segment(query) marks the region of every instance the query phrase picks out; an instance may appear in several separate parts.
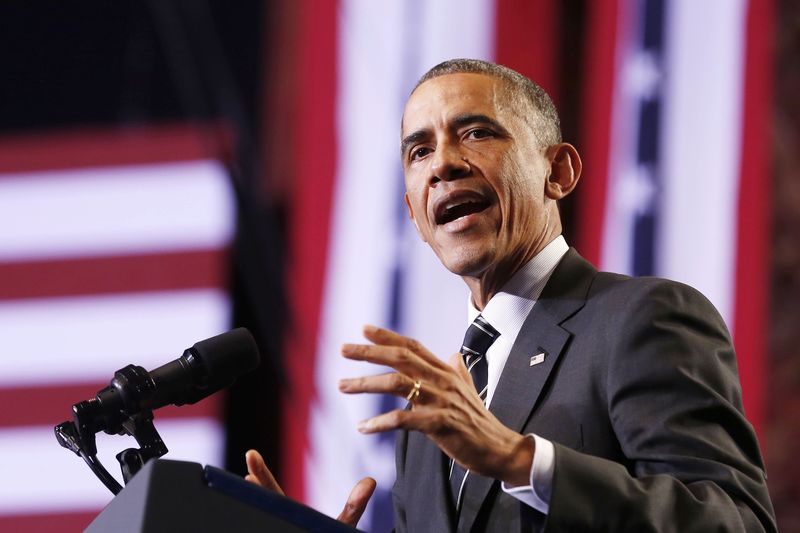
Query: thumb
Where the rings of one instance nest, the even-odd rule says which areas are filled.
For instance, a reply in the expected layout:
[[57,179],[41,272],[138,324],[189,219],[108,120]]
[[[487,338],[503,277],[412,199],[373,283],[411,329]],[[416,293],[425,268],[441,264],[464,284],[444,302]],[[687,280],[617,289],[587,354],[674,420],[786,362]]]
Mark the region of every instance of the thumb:
[[356,528],[358,522],[363,514],[370,499],[376,487],[376,481],[368,477],[360,480],[352,490],[342,511],[336,520]]
[[451,356],[449,360],[449,364],[455,369],[457,373],[466,383],[471,384],[473,383],[472,378],[465,364],[463,355],[460,353],[456,353]]
[[245,479],[267,489],[283,495],[284,493],[269,469],[260,453],[252,449],[247,451],[245,457],[248,473]]

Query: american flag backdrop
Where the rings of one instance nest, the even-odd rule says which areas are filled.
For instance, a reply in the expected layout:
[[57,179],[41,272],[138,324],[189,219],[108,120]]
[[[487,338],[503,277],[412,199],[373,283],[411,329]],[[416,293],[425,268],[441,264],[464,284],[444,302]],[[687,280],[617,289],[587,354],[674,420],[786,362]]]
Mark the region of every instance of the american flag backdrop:
[[[496,60],[528,75],[550,91],[557,103],[578,92],[580,119],[578,137],[570,139],[584,156],[584,175],[578,187],[573,245],[600,268],[639,275],[660,275],[689,283],[705,293],[720,309],[736,340],[747,415],[760,432],[763,410],[768,188],[759,182],[768,172],[767,142],[770,81],[771,0],[615,0],[586,3],[585,48],[564,55],[558,30],[564,5],[554,0],[337,1],[299,7],[296,59],[300,66],[297,97],[296,178],[302,185],[294,196],[290,222],[289,293],[296,321],[295,333],[289,335],[286,357],[290,388],[285,400],[284,481],[289,493],[335,517],[352,485],[365,474],[377,478],[379,488],[360,527],[383,532],[391,526],[390,490],[394,475],[392,436],[359,436],[356,422],[397,405],[394,399],[342,396],[336,388],[338,378],[361,375],[366,368],[340,358],[339,345],[359,340],[363,323],[389,326],[418,339],[443,358],[456,351],[465,328],[467,293],[460,280],[445,271],[417,237],[404,212],[402,175],[398,159],[399,122],[404,101],[418,76],[438,62],[455,56]],[[565,85],[564,70],[581,69],[580,86]]]
[[[569,243],[601,269],[674,278],[699,288],[720,310],[735,338],[747,416],[763,437],[767,303],[769,128],[774,0],[592,0],[584,2],[549,0],[275,0],[292,20],[275,19],[263,33],[286,37],[287,46],[264,45],[265,75],[262,128],[280,140],[263,166],[287,173],[279,194],[287,193],[285,280],[289,306],[267,302],[276,315],[289,314],[285,346],[280,465],[281,482],[288,494],[335,517],[354,483],[366,474],[378,479],[378,490],[359,527],[369,531],[388,531],[392,524],[390,490],[394,477],[394,435],[362,436],[356,422],[400,404],[393,398],[343,396],[336,387],[340,378],[362,375],[368,369],[338,356],[341,343],[360,341],[363,323],[385,325],[417,339],[444,359],[459,348],[466,325],[467,290],[419,239],[406,215],[398,145],[401,109],[417,78],[437,62],[459,56],[500,61],[532,78],[550,92],[563,115],[578,117],[567,128],[584,161],[584,174],[576,190]],[[236,204],[217,134],[200,124],[111,130],[78,130],[0,138],[0,531],[79,531],[112,497],[78,457],[57,445],[52,427],[70,416],[70,406],[106,385],[114,371],[132,362],[151,369],[175,358],[195,342],[231,328],[230,252],[236,221]],[[158,410],[154,422],[174,458],[222,466],[224,442],[219,396],[194,405]],[[98,442],[102,462],[119,478],[114,454],[133,443],[119,436],[102,436]],[[581,32],[579,50],[566,47],[565,26]],[[275,65],[278,55],[292,63],[293,85]],[[578,3],[583,21],[564,25]],[[213,57],[199,53],[200,62],[214,63]]]
[[[117,131],[80,131],[0,139],[0,406],[0,531],[77,531],[85,527],[113,496],[77,456],[57,445],[52,426],[71,417],[71,405],[92,396],[109,382],[115,371],[133,362],[149,370],[176,358],[197,341],[230,329],[230,299],[227,289],[228,248],[234,232],[236,208],[228,177],[208,130],[187,126],[167,126]],[[222,466],[224,437],[217,396],[191,406],[163,408],[156,413],[155,424],[169,450],[168,457]],[[99,435],[99,457],[110,472],[121,480],[115,453],[136,444],[130,437]]]

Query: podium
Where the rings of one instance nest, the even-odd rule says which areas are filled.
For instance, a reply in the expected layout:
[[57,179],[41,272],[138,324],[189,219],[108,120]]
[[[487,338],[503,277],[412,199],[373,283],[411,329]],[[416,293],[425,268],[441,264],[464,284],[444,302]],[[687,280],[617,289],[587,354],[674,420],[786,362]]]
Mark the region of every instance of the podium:
[[244,533],[292,532],[311,532],[353,533],[358,531],[306,506],[260,487],[228,472],[211,466],[204,467],[191,462],[158,459],[149,461],[130,481],[85,530],[89,533],[130,533],[221,532],[234,531]]

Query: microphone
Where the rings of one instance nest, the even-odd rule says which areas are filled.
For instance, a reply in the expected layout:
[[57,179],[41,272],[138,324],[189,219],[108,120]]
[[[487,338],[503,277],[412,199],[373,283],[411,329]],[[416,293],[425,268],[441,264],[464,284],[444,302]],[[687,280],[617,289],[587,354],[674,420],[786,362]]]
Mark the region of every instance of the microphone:
[[117,454],[126,484],[147,461],[162,456],[168,451],[153,425],[153,410],[169,404],[179,405],[192,404],[232,384],[238,376],[257,367],[260,361],[258,349],[250,332],[244,328],[238,328],[199,342],[184,351],[182,356],[149,372],[142,367],[131,364],[117,371],[108,386],[99,391],[93,399],[79,402],[72,407],[74,421],[66,421],[54,427],[58,443],[80,456],[109,490],[116,495],[122,488],[96,458],[97,451],[95,434],[100,431],[110,434],[132,435],[140,446],[139,450],[131,448]]
[[238,376],[256,368],[260,361],[258,349],[250,332],[244,328],[238,328],[196,343],[184,351],[182,356],[149,372],[140,366],[130,365],[117,371],[108,386],[98,392],[95,399],[88,401],[93,404],[88,410],[95,413],[94,430],[113,434],[121,431],[121,421],[142,411],[150,411],[171,404],[177,405],[192,404],[232,384]]

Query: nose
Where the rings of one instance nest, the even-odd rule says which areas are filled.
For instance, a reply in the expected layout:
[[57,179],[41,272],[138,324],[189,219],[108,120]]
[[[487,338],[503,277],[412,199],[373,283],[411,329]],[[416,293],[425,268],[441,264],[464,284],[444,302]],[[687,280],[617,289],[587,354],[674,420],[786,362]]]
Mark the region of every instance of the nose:
[[431,167],[430,185],[434,185],[440,181],[451,181],[466,176],[470,171],[470,166],[457,146],[449,144],[441,143],[433,155],[433,159]]

